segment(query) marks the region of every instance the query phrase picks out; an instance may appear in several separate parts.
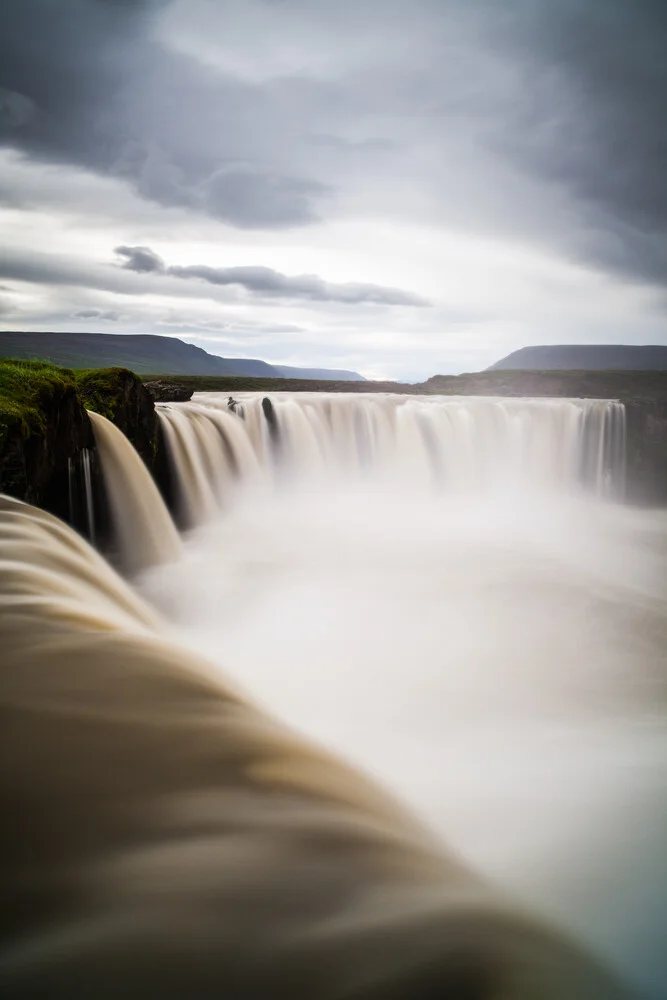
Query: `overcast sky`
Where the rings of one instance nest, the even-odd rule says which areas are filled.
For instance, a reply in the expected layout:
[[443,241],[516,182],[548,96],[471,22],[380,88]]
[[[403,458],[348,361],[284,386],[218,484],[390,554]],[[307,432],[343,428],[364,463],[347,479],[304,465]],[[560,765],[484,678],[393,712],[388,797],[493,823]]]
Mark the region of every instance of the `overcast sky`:
[[277,363],[353,368],[370,377],[418,379],[437,373],[478,370],[525,344],[566,342],[667,343],[667,0],[3,0],[0,39],[0,329],[161,333],[180,337],[220,355],[258,357]]

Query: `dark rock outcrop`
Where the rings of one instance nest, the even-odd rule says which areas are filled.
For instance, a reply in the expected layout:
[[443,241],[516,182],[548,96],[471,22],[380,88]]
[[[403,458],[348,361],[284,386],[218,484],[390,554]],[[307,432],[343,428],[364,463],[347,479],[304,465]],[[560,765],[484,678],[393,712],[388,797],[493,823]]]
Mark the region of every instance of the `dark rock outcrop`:
[[94,447],[92,429],[79,395],[73,372],[37,363],[3,366],[2,374],[0,408],[0,491],[44,508],[69,521],[72,507],[70,497],[77,464],[83,451]]
[[159,440],[159,423],[151,393],[146,389],[141,379],[129,370],[121,368],[76,372],[80,397],[85,407],[101,414],[113,422],[129,439],[151,471],[156,459]]
[[430,393],[465,395],[564,397],[617,399],[624,403],[626,411],[627,502],[651,506],[667,506],[667,371],[512,371],[490,370],[485,372],[450,376],[433,376],[418,389]]
[[150,394],[155,402],[182,402],[189,401],[193,394],[193,388],[185,385],[163,379],[157,379],[144,382],[144,386]]
[[0,491],[44,508],[71,524],[84,535],[90,536],[94,524],[96,541],[103,546],[110,524],[92,426],[86,411],[92,410],[106,416],[128,437],[162,487],[168,489],[164,446],[153,398],[136,375],[124,368],[75,372],[38,362],[0,362]]
[[625,400],[626,416],[626,444],[627,466],[626,480],[627,484],[626,497],[628,502],[637,504],[667,506],[667,400],[639,400]]

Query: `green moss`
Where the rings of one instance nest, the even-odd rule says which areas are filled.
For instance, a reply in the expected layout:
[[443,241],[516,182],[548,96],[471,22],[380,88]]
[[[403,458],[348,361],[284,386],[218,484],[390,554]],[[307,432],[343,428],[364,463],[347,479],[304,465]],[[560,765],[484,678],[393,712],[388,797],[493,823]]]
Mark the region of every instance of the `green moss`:
[[86,409],[92,410],[114,421],[128,381],[141,382],[134,374],[127,369],[118,367],[105,369],[87,369],[77,370],[74,374],[80,398]]
[[44,431],[44,419],[43,406],[56,393],[61,393],[70,388],[75,388],[75,377],[71,370],[57,367],[46,362],[24,360],[0,359],[0,449],[9,434],[18,430],[23,437]]
[[141,382],[135,374],[124,368],[73,370],[56,366],[44,361],[16,359],[0,359],[0,450],[8,435],[17,431],[24,437],[45,431],[44,408],[55,393],[73,389],[84,407],[97,412],[114,421],[126,395],[128,384]]

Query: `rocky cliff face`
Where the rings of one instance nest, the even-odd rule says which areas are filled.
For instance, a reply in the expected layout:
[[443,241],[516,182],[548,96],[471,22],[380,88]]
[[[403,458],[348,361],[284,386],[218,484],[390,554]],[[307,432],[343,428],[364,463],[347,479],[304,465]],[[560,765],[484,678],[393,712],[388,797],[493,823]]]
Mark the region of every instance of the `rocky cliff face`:
[[127,369],[113,368],[77,373],[77,379],[79,397],[86,409],[94,410],[111,420],[129,439],[148,467],[152,469],[155,462],[159,443],[159,422],[155,410],[153,397],[138,377]]
[[90,409],[103,414],[123,431],[157,478],[166,478],[164,448],[153,398],[136,375],[125,369],[75,372],[36,362],[0,362],[0,491],[40,506],[72,524],[84,535],[90,535],[92,521],[98,541],[104,541],[109,521],[91,424],[86,411]]
[[193,388],[186,385],[175,380],[168,380],[165,378],[143,382],[145,387],[151,395],[154,401],[159,402],[180,402],[189,401],[193,394]]
[[0,370],[0,491],[4,492],[42,507],[65,519],[70,520],[70,491],[74,465],[85,450],[94,448],[92,429],[78,394],[74,373],[37,363],[24,363],[20,365],[5,363]]
[[420,391],[450,395],[544,396],[619,399],[626,407],[627,445],[627,500],[631,503],[654,506],[667,506],[667,371],[518,371],[492,371],[454,376],[435,376],[419,387]]
[[627,500],[632,503],[667,506],[667,400],[639,400],[625,400],[627,434],[626,438],[627,464]]
[[[85,488],[87,478],[92,487],[97,542],[103,541],[108,520],[92,429],[85,410],[92,409],[109,418],[126,434],[148,466],[170,507],[174,486],[153,398],[188,399],[194,386],[155,385],[149,390],[136,375],[125,369],[74,372],[38,362],[0,361],[0,490],[49,510],[89,535],[90,521]],[[570,373],[502,372],[453,377],[437,377],[409,391],[454,394],[583,396],[622,399],[627,407],[628,502],[667,506],[667,373]]]

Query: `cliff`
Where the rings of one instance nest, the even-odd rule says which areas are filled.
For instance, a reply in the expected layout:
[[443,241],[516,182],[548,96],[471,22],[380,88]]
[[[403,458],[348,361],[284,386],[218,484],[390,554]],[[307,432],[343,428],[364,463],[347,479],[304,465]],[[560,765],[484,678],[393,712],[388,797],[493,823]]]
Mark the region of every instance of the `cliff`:
[[0,490],[49,510],[88,535],[90,518],[86,503],[86,480],[92,489],[97,541],[103,543],[108,520],[92,430],[86,409],[95,410],[113,421],[127,436],[146,463],[171,507],[173,485],[154,400],[188,399],[193,390],[276,390],[379,391],[466,395],[555,396],[621,399],[625,403],[627,418],[628,501],[636,503],[667,506],[667,372],[489,372],[458,376],[436,376],[420,386],[402,386],[390,383],[323,383],[182,376],[156,380],[145,385],[138,376],[123,368],[75,371],[36,361],[0,361]]
[[83,451],[94,447],[92,428],[80,399],[74,373],[39,362],[0,362],[0,491],[40,506],[69,521],[71,512],[69,500],[71,464]]
[[448,395],[535,396],[618,399],[625,404],[627,427],[627,499],[630,503],[667,506],[667,370],[641,370],[570,371],[550,370],[494,370],[457,376],[435,376],[418,387],[418,391]]
[[154,474],[160,470],[164,476],[165,465],[158,420],[152,397],[135,374],[125,369],[77,372],[37,361],[0,361],[0,491],[44,508],[70,523],[84,534],[89,534],[90,525],[85,495],[86,476],[91,486],[97,535],[104,537],[108,523],[104,491],[99,488],[99,472],[92,427],[86,411],[93,410],[109,418],[125,433]]
[[79,399],[85,408],[99,413],[111,420],[128,438],[151,470],[154,466],[159,446],[159,422],[155,411],[153,395],[135,373],[123,368],[78,371],[74,373],[78,389]]

